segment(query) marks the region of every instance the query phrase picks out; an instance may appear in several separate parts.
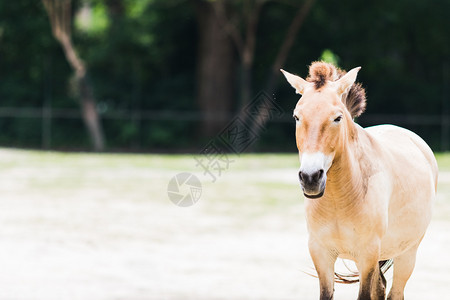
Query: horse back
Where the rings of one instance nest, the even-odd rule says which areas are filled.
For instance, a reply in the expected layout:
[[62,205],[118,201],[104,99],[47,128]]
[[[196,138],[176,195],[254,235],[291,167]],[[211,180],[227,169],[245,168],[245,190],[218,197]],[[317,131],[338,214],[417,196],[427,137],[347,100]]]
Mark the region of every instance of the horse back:
[[[377,141],[380,146],[381,151],[385,152],[390,165],[393,169],[393,172],[419,172],[421,176],[427,176],[424,174],[428,173],[432,175],[435,190],[436,192],[438,175],[438,165],[434,155],[431,149],[423,139],[413,132],[404,128],[392,125],[380,125],[366,128],[365,131],[370,134],[371,137]],[[405,178],[409,178],[407,174]],[[400,177],[405,177],[405,175]]]

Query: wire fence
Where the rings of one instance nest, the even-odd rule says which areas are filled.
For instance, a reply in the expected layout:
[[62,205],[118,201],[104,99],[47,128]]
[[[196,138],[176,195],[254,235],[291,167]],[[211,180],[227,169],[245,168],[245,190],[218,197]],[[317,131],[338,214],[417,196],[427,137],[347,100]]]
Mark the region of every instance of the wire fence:
[[[392,124],[408,128],[414,130],[414,128],[422,128],[419,133],[425,140],[430,139],[429,135],[433,135],[434,140],[435,150],[444,151],[450,150],[450,116],[444,115],[423,115],[377,114],[363,114],[357,121],[362,127],[380,124]],[[52,134],[55,121],[60,120],[76,120],[81,121],[82,117],[79,109],[56,108],[44,107],[40,108],[36,107],[0,107],[0,119],[10,118],[31,119],[35,119],[40,125],[40,144],[42,149],[50,149],[52,144]],[[115,110],[113,111],[105,111],[100,114],[102,120],[106,121],[110,120],[114,120],[127,122],[132,121],[139,125],[144,121],[164,121],[168,122],[172,121],[183,122],[200,122],[206,118],[212,118],[218,121],[222,121],[225,119],[230,119],[230,116],[224,115],[206,116],[200,112],[148,110]],[[284,114],[269,121],[276,123],[293,123],[291,114],[285,113]]]

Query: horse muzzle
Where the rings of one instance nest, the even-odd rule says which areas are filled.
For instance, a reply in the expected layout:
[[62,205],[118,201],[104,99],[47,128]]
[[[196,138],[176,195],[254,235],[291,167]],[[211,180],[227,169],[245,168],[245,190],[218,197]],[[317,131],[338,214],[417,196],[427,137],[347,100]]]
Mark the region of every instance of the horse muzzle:
[[313,199],[319,198],[323,196],[325,190],[326,182],[326,175],[324,169],[320,169],[312,172],[308,172],[304,170],[299,170],[299,178],[302,189],[305,197]]

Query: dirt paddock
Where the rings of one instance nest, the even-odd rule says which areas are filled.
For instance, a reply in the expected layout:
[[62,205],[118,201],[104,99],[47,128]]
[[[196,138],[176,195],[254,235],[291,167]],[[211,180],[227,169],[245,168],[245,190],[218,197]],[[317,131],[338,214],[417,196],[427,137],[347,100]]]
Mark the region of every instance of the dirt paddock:
[[[295,175],[297,165],[295,156],[288,156],[273,164],[264,164],[278,156],[236,158],[235,165],[213,183],[193,166],[191,157],[128,156],[42,153],[0,149],[0,299],[195,299],[318,299],[318,280],[304,273],[313,271],[307,248],[307,236],[303,212],[303,205]],[[416,268],[406,288],[406,299],[446,299],[450,286],[450,200],[450,172],[443,171],[440,180],[440,191],[436,202],[434,219],[419,250]],[[196,172],[203,184],[201,200],[191,207],[177,207],[167,198],[167,184],[174,175],[185,170]],[[336,285],[336,299],[356,299],[358,286]]]

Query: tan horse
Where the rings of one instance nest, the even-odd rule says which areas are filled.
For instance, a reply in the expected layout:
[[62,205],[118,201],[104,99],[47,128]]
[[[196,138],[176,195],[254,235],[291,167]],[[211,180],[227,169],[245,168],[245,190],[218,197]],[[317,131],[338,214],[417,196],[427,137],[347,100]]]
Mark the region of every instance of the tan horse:
[[437,163],[431,150],[421,138],[410,131],[391,125],[381,125],[364,129],[354,122],[353,118],[360,115],[365,109],[365,93],[360,84],[354,84],[360,67],[346,73],[327,63],[317,62],[311,65],[309,77],[305,80],[300,77],[281,70],[290,84],[302,95],[294,110],[294,117],[296,121],[296,138],[300,161],[299,179],[305,198],[306,217],[309,235],[309,249],[320,281],[320,299],[333,299],[334,287],[334,265],[337,258],[351,259],[355,262],[359,272],[359,299],[385,299],[386,281],[380,267],[386,260],[393,259],[394,263],[393,284],[387,299],[404,299],[404,288],[414,268],[417,248],[425,233],[431,218],[432,204],[436,191],[438,171]]

